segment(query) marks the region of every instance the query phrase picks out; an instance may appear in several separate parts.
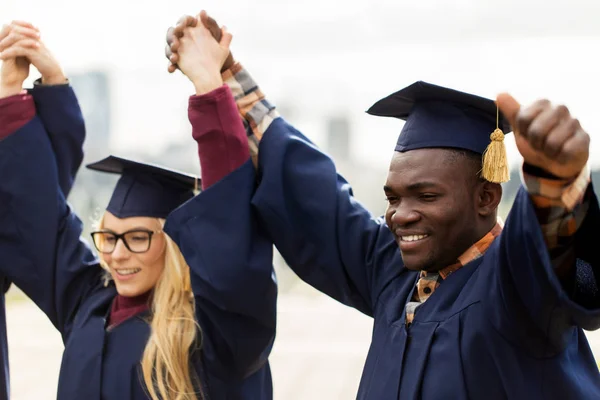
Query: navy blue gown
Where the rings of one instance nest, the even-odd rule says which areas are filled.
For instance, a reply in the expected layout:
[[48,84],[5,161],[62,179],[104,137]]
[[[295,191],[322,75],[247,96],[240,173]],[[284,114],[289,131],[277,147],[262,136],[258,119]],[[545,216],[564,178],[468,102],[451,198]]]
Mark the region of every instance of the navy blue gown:
[[358,399],[600,399],[600,375],[583,331],[600,328],[600,261],[594,249],[600,218],[596,197],[590,187],[591,207],[575,238],[578,261],[576,285],[571,293],[565,292],[554,272],[532,202],[523,188],[519,191],[502,233],[483,256],[451,274],[419,309],[412,324],[405,325],[405,305],[411,298],[419,273],[405,269],[397,244],[383,220],[372,216],[353,196],[352,189],[337,172],[332,161],[299,132],[279,118],[270,125],[260,142],[258,173],[252,178],[260,183],[252,203],[269,235],[289,265],[304,281],[329,296],[374,318],[372,340],[358,392]]
[[[44,125],[56,156],[57,164],[58,181],[64,195],[68,196],[73,184],[74,178],[81,164],[83,157],[82,145],[85,139],[85,130],[80,109],[72,89],[69,85],[62,85],[48,86],[36,85],[29,93],[33,96],[37,113]],[[2,291],[0,297],[0,356],[2,363],[0,370],[0,399],[10,399],[10,394],[9,366],[4,293],[8,291],[11,285],[10,279],[6,276],[0,276],[0,287]],[[5,261],[9,261],[9,257],[4,257]]]
[[[58,399],[147,399],[141,374],[140,361],[150,330],[144,315],[133,317],[107,332],[106,321],[116,291],[113,285],[105,286],[97,259],[86,242],[80,239],[82,224],[67,204],[62,190],[52,143],[40,118],[36,118],[0,143],[0,202],[5,205],[0,211],[0,251],[10,262],[0,264],[0,273],[12,280],[36,303],[60,332],[65,345],[59,381]],[[190,354],[190,362],[200,378],[205,399],[272,399],[272,386],[268,358],[275,337],[276,289],[272,266],[272,244],[258,225],[255,216],[250,210],[250,200],[256,188],[245,169],[241,169],[178,208],[167,220],[165,229],[177,242],[190,266],[197,313],[197,320],[202,330],[203,344],[201,351]],[[235,207],[225,209],[224,198],[237,198]],[[235,197],[231,192],[231,186],[235,187]]]

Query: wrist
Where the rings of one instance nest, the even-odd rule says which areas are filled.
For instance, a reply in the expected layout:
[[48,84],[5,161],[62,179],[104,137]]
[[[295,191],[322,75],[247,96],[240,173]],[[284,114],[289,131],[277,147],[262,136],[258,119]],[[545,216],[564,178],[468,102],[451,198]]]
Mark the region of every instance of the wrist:
[[20,94],[23,90],[22,85],[6,85],[0,84],[0,98],[4,98]]
[[193,81],[194,86],[196,91],[196,95],[203,95],[212,91],[222,86],[224,82],[220,76],[216,76],[210,79],[204,79],[200,80],[200,79]]
[[64,74],[61,72],[55,72],[57,73],[47,74],[43,74],[42,77],[42,84],[45,85],[59,85],[66,84],[68,81]]

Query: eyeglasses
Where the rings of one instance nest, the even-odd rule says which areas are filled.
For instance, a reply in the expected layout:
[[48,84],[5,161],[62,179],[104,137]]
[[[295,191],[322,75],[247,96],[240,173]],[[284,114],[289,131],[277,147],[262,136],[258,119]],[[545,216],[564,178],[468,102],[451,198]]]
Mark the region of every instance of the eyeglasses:
[[119,239],[121,239],[128,250],[133,253],[143,253],[148,251],[150,247],[153,234],[161,233],[163,231],[154,231],[142,229],[135,229],[119,234],[109,231],[95,231],[91,233],[95,247],[100,252],[106,254],[111,254],[114,250]]

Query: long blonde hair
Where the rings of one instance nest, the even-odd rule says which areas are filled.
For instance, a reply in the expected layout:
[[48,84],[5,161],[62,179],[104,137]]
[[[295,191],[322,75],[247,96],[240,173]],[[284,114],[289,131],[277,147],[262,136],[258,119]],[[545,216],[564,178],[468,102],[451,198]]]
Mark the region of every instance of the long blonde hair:
[[[202,396],[198,377],[190,366],[190,354],[201,347],[201,331],[195,319],[195,309],[191,287],[189,267],[177,245],[168,235],[164,234],[166,242],[165,257],[165,268],[153,291],[151,309],[151,333],[145,348],[141,362],[143,377],[146,388],[152,400],[194,400]],[[161,227],[164,227],[165,219],[157,219]],[[103,216],[97,224],[100,230],[103,225]],[[102,260],[102,266],[108,270],[108,266]]]

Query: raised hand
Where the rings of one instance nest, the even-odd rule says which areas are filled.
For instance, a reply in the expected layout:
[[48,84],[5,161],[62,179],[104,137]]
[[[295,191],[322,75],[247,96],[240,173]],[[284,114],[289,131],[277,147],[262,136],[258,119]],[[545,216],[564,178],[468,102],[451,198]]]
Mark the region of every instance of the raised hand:
[[526,163],[540,168],[560,178],[574,178],[584,169],[589,157],[590,137],[582,128],[578,120],[572,116],[566,106],[560,105],[556,106],[547,100],[540,100],[527,107],[522,107],[510,94],[500,94],[497,98],[498,107],[511,124],[515,133],[516,144]]
[[[196,27],[198,22],[198,18],[193,16],[185,15],[179,19],[176,26],[168,28],[166,39],[167,43],[165,47],[165,54],[170,63],[168,67],[169,74],[175,71],[178,69],[179,56],[178,51],[180,44],[179,40],[183,35],[185,28],[190,27]],[[220,43],[222,36],[222,31],[216,21],[205,13],[204,12],[205,17],[202,18],[202,22],[216,40]],[[221,72],[222,72],[230,68],[234,63],[234,59],[230,51],[221,68]]]
[[20,93],[23,89],[23,83],[29,75],[30,64],[28,59],[22,57],[2,58],[2,53],[5,48],[18,41],[21,41],[23,46],[30,46],[35,49],[38,45],[37,40],[39,37],[39,32],[33,25],[19,21],[14,21],[10,24],[4,25],[0,31],[0,56],[3,60],[0,72],[0,98],[6,97]]
[[0,59],[4,61],[15,59],[27,59],[31,64],[35,66],[42,76],[42,83],[50,85],[57,84],[61,84],[67,81],[60,65],[41,40],[39,33],[32,25],[26,22],[19,21],[15,21],[8,27],[9,33],[3,37],[0,36]]
[[[195,26],[184,29],[183,34],[179,41],[180,45],[178,49],[179,57],[178,64],[179,68],[195,85],[197,94],[203,94],[215,89],[223,84],[220,71],[223,64],[229,53],[229,46],[233,36],[224,29],[222,29],[222,36],[219,42],[215,40],[211,33],[201,22]],[[200,21],[204,21],[207,17],[206,11],[202,11],[198,17]]]

